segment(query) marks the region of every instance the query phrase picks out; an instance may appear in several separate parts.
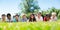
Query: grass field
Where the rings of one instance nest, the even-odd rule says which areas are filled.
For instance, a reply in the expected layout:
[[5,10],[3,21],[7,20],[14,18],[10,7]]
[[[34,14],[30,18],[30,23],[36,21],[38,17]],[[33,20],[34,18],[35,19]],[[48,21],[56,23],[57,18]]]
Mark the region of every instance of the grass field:
[[0,22],[0,30],[60,30],[60,21],[54,21],[52,22],[16,22],[10,23]]

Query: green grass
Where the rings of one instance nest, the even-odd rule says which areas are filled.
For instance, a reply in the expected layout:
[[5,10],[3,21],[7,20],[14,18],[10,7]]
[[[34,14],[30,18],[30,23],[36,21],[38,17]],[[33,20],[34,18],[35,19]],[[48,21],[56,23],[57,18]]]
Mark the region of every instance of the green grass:
[[60,21],[56,21],[54,22],[16,22],[10,23],[0,22],[0,30],[60,30]]

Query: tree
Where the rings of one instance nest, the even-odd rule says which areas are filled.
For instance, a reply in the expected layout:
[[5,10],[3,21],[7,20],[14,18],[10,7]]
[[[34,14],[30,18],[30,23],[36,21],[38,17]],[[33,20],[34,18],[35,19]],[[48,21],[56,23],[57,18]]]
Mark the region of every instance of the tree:
[[50,13],[55,12],[56,12],[57,17],[60,19],[60,9],[57,9],[53,7],[51,8],[47,9],[49,10],[43,11],[42,10],[42,14],[43,16],[47,14],[46,13],[52,14]]
[[22,12],[28,14],[29,13],[33,13],[39,11],[40,7],[39,8],[38,1],[36,0],[20,0],[23,2],[21,3],[20,3],[19,7],[21,8]]

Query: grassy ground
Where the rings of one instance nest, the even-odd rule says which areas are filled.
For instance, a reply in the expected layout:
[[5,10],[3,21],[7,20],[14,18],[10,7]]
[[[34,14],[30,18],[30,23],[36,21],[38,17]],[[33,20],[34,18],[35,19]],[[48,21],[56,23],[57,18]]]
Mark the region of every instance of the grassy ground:
[[60,30],[60,21],[56,21],[54,22],[18,22],[8,23],[0,22],[0,30]]

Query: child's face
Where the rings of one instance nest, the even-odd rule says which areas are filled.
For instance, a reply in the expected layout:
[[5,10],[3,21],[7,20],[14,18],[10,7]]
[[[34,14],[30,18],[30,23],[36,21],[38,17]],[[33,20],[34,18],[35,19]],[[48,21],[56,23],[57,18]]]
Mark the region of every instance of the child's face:
[[54,17],[57,15],[52,15]]
[[47,20],[50,20],[50,18],[47,18]]
[[3,16],[2,15],[2,19],[5,19],[7,17]]
[[26,18],[26,16],[24,15],[21,17]]
[[6,17],[9,19],[12,17],[10,16]]
[[47,17],[47,20],[50,20],[50,17]]
[[38,14],[38,17],[42,15],[40,14]]
[[16,16],[15,17],[18,21],[18,16]]
[[31,16],[32,20],[34,17],[32,14]]

